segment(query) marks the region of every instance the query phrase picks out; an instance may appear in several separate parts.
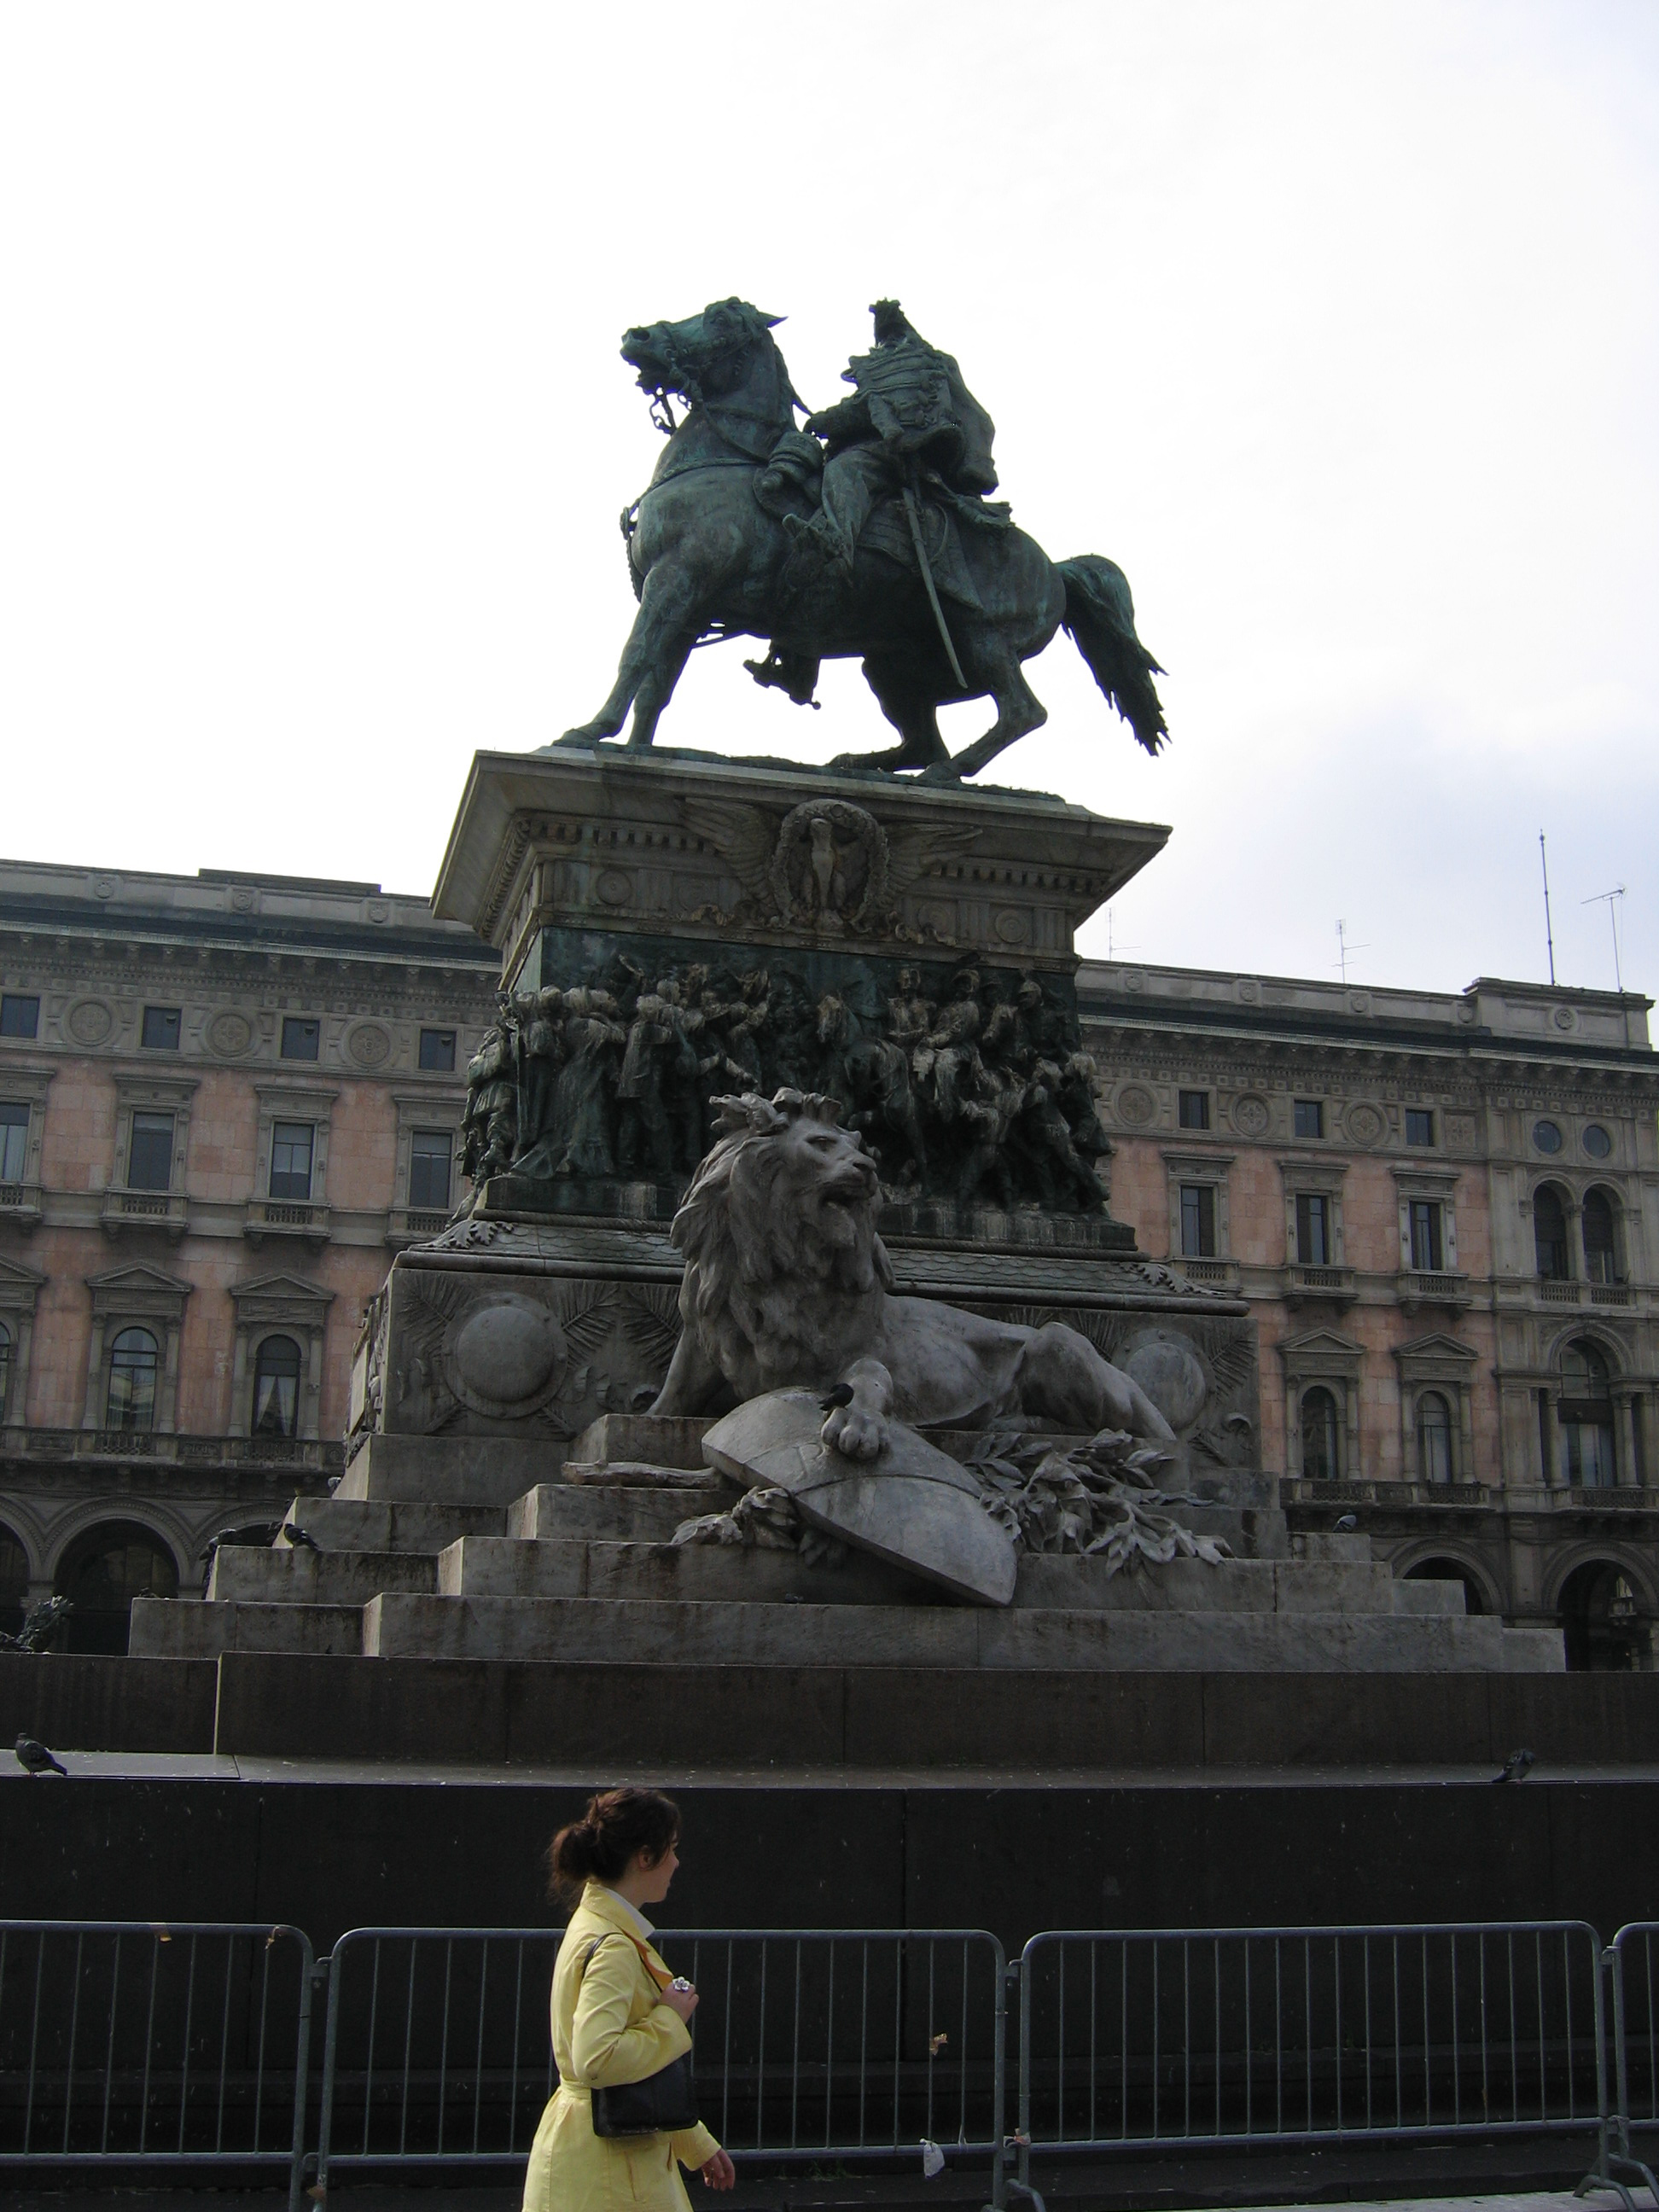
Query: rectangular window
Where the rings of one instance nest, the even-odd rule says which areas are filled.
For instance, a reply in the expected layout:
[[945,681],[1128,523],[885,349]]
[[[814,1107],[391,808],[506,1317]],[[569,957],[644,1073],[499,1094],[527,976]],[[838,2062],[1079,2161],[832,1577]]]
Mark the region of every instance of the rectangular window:
[[1410,1205],[1410,1240],[1412,1267],[1419,1272],[1438,1273],[1443,1269],[1443,1252],[1441,1207],[1437,1201],[1413,1200]]
[[320,1025],[318,1019],[297,1018],[283,1018],[281,1041],[281,1057],[286,1060],[315,1061],[319,1059]]
[[40,1002],[39,996],[8,993],[0,995],[0,1036],[34,1039],[38,1031]]
[[166,1192],[170,1188],[174,1123],[173,1115],[137,1111],[133,1112],[128,1163],[127,1187],[132,1189]]
[[1204,1091],[1181,1090],[1178,1093],[1178,1125],[1184,1129],[1207,1130],[1211,1126],[1209,1094]]
[[1405,1115],[1406,1140],[1408,1146],[1428,1147],[1434,1145],[1434,1118],[1431,1110],[1407,1109]]
[[412,1136],[409,1204],[411,1209],[447,1210],[449,1205],[453,1139],[449,1131],[416,1130]]
[[1334,1242],[1331,1234],[1329,1200],[1322,1194],[1300,1194],[1296,1199],[1297,1253],[1299,1262],[1305,1267],[1326,1267],[1333,1264]]
[[419,1066],[422,1071],[453,1073],[455,1067],[456,1035],[454,1030],[423,1029],[420,1032],[419,1052]]
[[275,1199],[306,1200],[310,1199],[314,1129],[311,1124],[280,1121],[274,1123],[269,1195]]
[[23,1179],[30,1115],[28,1104],[16,1102],[0,1102],[0,1183],[18,1183]]
[[143,1012],[140,1047],[145,1050],[178,1051],[180,1041],[181,1011],[178,1008],[146,1006]]
[[1322,1101],[1297,1099],[1294,1103],[1294,1133],[1297,1138],[1322,1139],[1324,1133]]
[[1215,1257],[1215,1193],[1208,1185],[1184,1185],[1181,1186],[1182,1253],[1184,1257]]

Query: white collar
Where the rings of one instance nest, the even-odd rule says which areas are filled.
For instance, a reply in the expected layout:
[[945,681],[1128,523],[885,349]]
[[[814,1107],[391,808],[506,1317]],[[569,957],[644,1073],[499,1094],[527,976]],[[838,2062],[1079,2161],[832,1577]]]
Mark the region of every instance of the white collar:
[[600,1885],[629,1922],[634,1925],[642,1940],[648,1942],[655,1932],[653,1926],[630,1901],[608,1885]]

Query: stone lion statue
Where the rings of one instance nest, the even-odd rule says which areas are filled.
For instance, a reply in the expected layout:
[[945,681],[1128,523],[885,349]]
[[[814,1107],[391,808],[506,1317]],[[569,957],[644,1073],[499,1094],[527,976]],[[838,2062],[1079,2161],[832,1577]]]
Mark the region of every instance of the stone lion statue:
[[1168,1442],[1174,1432],[1144,1391],[1076,1332],[1057,1322],[1036,1329],[992,1321],[933,1299],[892,1295],[893,1271],[876,1225],[878,1174],[859,1135],[840,1127],[838,1101],[782,1089],[770,1101],[753,1093],[714,1101],[721,1133],[696,1171],[671,1232],[686,1262],[678,1303],[684,1328],[653,1413],[686,1416],[718,1413],[771,1390],[812,1386],[830,1397],[823,1442],[854,1460],[872,1460],[882,1449],[889,1419],[913,1425],[976,1429],[1001,1416],[1023,1413],[1090,1435],[1110,1427]]

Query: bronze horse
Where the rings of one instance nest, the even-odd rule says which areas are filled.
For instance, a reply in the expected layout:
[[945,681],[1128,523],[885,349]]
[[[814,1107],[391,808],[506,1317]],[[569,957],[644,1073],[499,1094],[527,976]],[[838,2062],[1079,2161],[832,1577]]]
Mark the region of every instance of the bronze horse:
[[[1044,724],[1048,712],[1026,684],[1021,663],[1042,651],[1062,624],[1078,645],[1102,690],[1148,752],[1156,753],[1168,732],[1152,677],[1161,671],[1136,636],[1128,582],[1115,564],[1097,555],[1053,563],[1034,540],[1013,526],[961,528],[960,547],[980,605],[951,599],[947,621],[963,683],[957,682],[919,568],[861,542],[850,585],[827,607],[811,598],[793,602],[780,583],[791,546],[782,516],[811,509],[811,470],[769,467],[781,439],[816,459],[793,420],[799,402],[770,328],[777,319],[733,297],[683,321],[630,329],[620,350],[653,399],[653,417],[671,434],[647,491],[623,520],[639,608],[611,692],[596,717],[557,742],[583,747],[617,735],[632,707],[629,748],[647,748],[690,652],[698,643],[738,634],[771,641],[772,661],[750,670],[805,704],[819,659],[858,656],[883,712],[902,738],[896,748],[836,764],[923,772],[927,780],[949,781],[979,772],[1011,744]],[[952,757],[936,726],[939,705],[989,695],[997,719],[983,737]],[[684,420],[674,421],[670,394],[688,403]]]

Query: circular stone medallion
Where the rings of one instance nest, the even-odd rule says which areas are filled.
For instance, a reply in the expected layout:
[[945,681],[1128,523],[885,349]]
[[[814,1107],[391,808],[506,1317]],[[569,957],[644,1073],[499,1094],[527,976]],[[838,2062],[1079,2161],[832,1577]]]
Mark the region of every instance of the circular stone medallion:
[[70,1011],[65,1027],[76,1042],[87,1047],[94,1047],[106,1041],[114,1029],[114,1017],[110,1008],[101,1000],[88,999],[79,1002]]
[[352,1031],[348,1046],[349,1055],[356,1064],[365,1068],[374,1068],[384,1065],[392,1053],[392,1041],[388,1032],[380,1024],[360,1023]]
[[1156,1111],[1156,1101],[1150,1091],[1139,1085],[1131,1084],[1124,1086],[1118,1094],[1115,1109],[1118,1120],[1131,1127],[1145,1127],[1153,1120]]
[[599,874],[596,887],[598,898],[610,907],[619,908],[628,905],[633,898],[633,884],[631,877],[621,870],[608,867]]
[[1236,1100],[1231,1109],[1231,1118],[1236,1129],[1243,1137],[1259,1137],[1266,1133],[1270,1122],[1270,1112],[1266,1100],[1255,1094],[1245,1094]]
[[519,1294],[505,1293],[474,1306],[452,1326],[446,1342],[447,1375],[457,1396],[472,1410],[489,1415],[529,1415],[554,1394],[562,1378],[568,1355],[563,1333],[556,1316],[548,1309]]
[[1385,1115],[1378,1107],[1369,1102],[1360,1102],[1348,1108],[1344,1116],[1344,1126],[1350,1140],[1361,1146],[1368,1148],[1376,1144],[1382,1135],[1386,1126]]
[[995,915],[993,925],[995,935],[1000,942],[1012,946],[1027,943],[1030,933],[1029,915],[1022,910],[1008,908],[1000,911]]
[[1137,1346],[1124,1362],[1125,1370],[1141,1388],[1177,1432],[1184,1431],[1197,1419],[1207,1399],[1208,1385],[1204,1368],[1190,1345],[1182,1339],[1160,1334]]
[[240,1012],[227,1009],[216,1013],[207,1027],[207,1042],[211,1050],[221,1057],[233,1059],[240,1057],[247,1051],[252,1041],[253,1030],[251,1023]]

